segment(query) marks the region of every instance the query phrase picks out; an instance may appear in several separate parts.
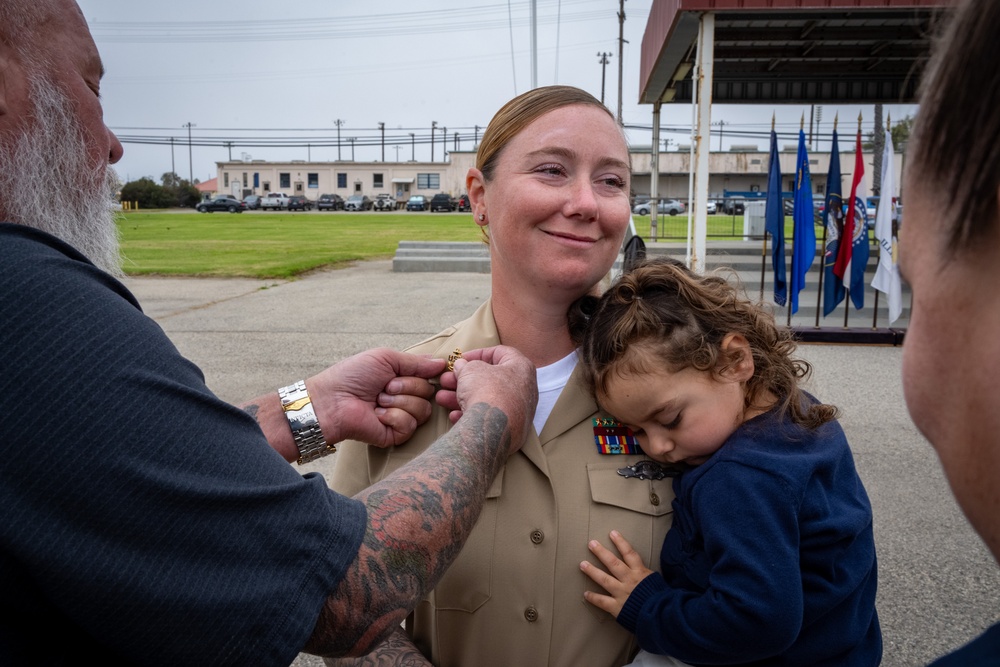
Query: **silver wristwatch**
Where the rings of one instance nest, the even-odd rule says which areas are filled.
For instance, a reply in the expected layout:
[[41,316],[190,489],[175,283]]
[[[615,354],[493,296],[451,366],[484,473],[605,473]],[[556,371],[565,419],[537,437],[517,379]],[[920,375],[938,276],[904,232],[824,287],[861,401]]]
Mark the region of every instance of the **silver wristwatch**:
[[336,451],[335,447],[326,443],[304,381],[300,380],[294,384],[278,389],[282,407],[287,418],[299,453],[297,463],[301,465]]

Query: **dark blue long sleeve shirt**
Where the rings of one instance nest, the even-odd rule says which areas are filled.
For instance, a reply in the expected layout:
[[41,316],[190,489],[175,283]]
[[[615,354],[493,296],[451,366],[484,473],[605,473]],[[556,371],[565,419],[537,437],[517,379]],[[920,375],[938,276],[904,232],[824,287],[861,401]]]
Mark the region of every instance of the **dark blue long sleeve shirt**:
[[881,661],[882,641],[875,605],[877,574],[870,504],[841,426],[833,421],[813,431],[795,426],[772,410],[743,424],[707,462],[680,475],[675,481],[674,520],[661,551],[662,574],[649,575],[631,594],[617,620],[636,634],[642,649],[697,664],[873,666]]

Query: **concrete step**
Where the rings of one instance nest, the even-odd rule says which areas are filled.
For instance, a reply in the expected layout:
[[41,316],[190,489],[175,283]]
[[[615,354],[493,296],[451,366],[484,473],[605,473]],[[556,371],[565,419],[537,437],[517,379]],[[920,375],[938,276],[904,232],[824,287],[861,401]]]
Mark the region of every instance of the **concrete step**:
[[[707,271],[730,269],[732,277],[740,282],[748,297],[755,300],[760,299],[770,308],[779,324],[788,323],[807,339],[810,331],[826,341],[838,339],[838,332],[850,332],[847,342],[868,342],[859,332],[868,332],[870,336],[882,337],[882,342],[895,340],[896,331],[904,330],[908,324],[911,296],[908,286],[903,285],[903,312],[899,319],[889,325],[888,319],[888,304],[885,295],[878,294],[878,318],[873,317],[876,291],[870,286],[878,261],[874,247],[866,268],[865,307],[857,311],[851,303],[845,318],[845,306],[843,302],[828,316],[816,318],[820,273],[818,267],[823,258],[819,249],[813,267],[807,275],[805,287],[799,296],[799,310],[788,320],[788,306],[781,307],[773,303],[773,274],[769,247],[765,258],[763,244],[759,241],[710,241],[706,248],[705,266]],[[400,241],[393,263],[393,272],[460,272],[487,273],[491,270],[487,245],[480,242],[434,242]],[[647,255],[668,255],[683,260],[686,254],[686,243],[647,242]],[[791,268],[791,246],[786,244],[786,269]],[[613,269],[614,274],[621,270],[620,257]]]

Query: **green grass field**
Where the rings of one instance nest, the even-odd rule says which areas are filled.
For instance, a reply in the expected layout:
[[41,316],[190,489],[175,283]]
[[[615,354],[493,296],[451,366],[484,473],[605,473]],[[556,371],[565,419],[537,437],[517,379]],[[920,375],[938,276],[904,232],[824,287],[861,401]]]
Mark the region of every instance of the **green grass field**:
[[[481,233],[469,214],[438,214],[425,212],[357,213],[246,212],[239,214],[150,210],[126,212],[119,223],[127,273],[131,275],[184,275],[286,278],[314,269],[360,260],[392,257],[400,240],[429,241],[477,241]],[[708,239],[742,238],[742,217],[709,216]],[[687,215],[659,216],[657,239],[683,241],[687,231]],[[635,216],[638,235],[648,240],[650,233],[650,217]],[[790,238],[791,218],[786,220],[786,238]]]
[[420,213],[352,213],[248,212],[240,214],[161,211],[127,211],[119,222],[126,272],[131,275],[172,275],[235,276],[262,278],[289,277],[310,270],[357,260],[392,257],[400,240],[434,240],[471,241],[479,239],[479,229],[468,215]]

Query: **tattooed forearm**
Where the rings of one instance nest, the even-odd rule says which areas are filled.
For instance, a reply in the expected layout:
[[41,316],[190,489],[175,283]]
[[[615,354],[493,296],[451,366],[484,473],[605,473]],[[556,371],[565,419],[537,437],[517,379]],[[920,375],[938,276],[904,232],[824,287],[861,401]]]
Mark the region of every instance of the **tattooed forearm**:
[[435,585],[457,555],[478,518],[488,488],[506,460],[512,436],[505,412],[479,403],[464,411],[462,419],[425,452],[389,477],[356,496],[368,506],[368,527],[361,549],[334,595],[328,599],[306,651],[330,655],[364,655],[385,638]]
[[419,651],[401,629],[396,629],[391,635],[371,653],[363,657],[357,658],[327,659],[326,663],[327,667],[432,667],[432,663]]
[[259,410],[259,406],[256,404],[248,404],[241,407],[246,412],[252,417],[259,423],[258,414]]

